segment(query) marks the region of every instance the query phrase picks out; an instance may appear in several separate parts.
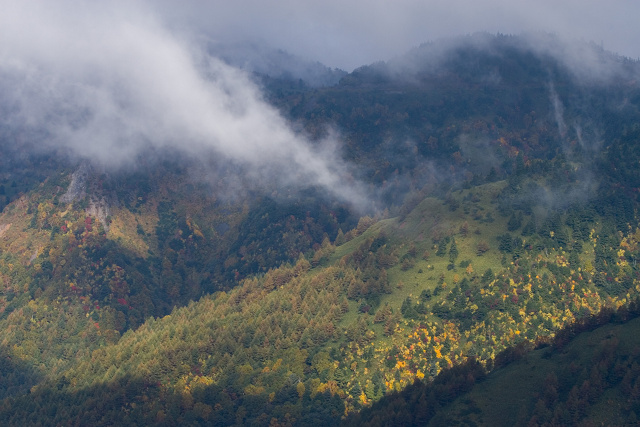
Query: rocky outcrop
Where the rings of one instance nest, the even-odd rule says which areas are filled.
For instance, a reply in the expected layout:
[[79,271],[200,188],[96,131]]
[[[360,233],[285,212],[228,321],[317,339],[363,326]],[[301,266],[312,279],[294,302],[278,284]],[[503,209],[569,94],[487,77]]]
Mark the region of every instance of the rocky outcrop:
[[71,182],[66,192],[59,200],[63,203],[71,203],[77,200],[82,200],[86,195],[86,191],[87,181],[90,169],[89,164],[83,163],[72,175]]
[[105,231],[109,232],[109,225],[107,221],[107,218],[110,214],[109,204],[104,197],[100,197],[93,195],[90,196],[89,204],[86,210],[87,215],[92,216],[99,219]]
[[[75,201],[82,200],[87,196],[88,184],[91,168],[88,163],[83,163],[72,175],[70,184],[65,194],[59,199],[63,203],[71,203]],[[86,214],[99,219],[105,230],[109,232],[109,225],[106,218],[110,216],[110,205],[106,197],[96,194],[96,189],[92,188],[89,192],[88,198],[89,198],[86,210]]]

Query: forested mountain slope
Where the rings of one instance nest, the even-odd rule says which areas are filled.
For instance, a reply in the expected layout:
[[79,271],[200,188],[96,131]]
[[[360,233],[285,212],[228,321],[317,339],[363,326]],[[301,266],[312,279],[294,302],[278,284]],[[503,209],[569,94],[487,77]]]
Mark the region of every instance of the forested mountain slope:
[[0,420],[6,424],[244,424],[248,425],[332,423],[418,380],[428,382],[444,370],[473,358],[483,370],[509,346],[552,338],[559,329],[603,310],[623,307],[640,292],[637,262],[640,238],[638,224],[640,97],[636,82],[638,64],[593,47],[589,74],[551,50],[517,37],[476,35],[441,45],[425,45],[397,59],[360,68],[333,86],[312,88],[284,78],[259,76],[267,97],[302,132],[317,138],[334,131],[346,142],[343,155],[378,211],[364,212],[332,199],[321,189],[249,188],[232,194],[224,185],[238,181],[231,168],[217,170],[217,180],[203,180],[198,164],[171,153],[156,153],[135,170],[113,172],[53,152],[28,150],[16,132],[3,132],[8,161],[2,161],[0,235]]
[[487,374],[484,368],[473,360],[445,371],[431,383],[416,382],[402,391],[385,397],[371,407],[347,418],[344,425],[479,425],[502,426],[533,425],[636,425],[639,406],[638,381],[640,373],[637,358],[639,349],[638,334],[638,307],[637,300],[629,307],[617,312],[604,310],[594,317],[562,330],[550,347],[547,342],[534,351],[531,343],[524,342],[499,354],[493,371]]

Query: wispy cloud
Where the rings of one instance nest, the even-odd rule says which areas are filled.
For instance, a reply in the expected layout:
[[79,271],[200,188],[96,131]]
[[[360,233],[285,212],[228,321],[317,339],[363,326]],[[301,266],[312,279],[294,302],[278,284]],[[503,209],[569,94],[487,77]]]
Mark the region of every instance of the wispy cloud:
[[558,128],[558,132],[560,137],[564,138],[566,136],[567,128],[564,118],[564,107],[555,89],[553,82],[549,82],[549,96],[556,124]]
[[110,168],[130,164],[146,149],[173,148],[195,157],[208,156],[213,152],[223,159],[241,166],[255,179],[272,180],[275,185],[303,186],[318,185],[334,196],[358,206],[366,205],[366,197],[356,181],[349,180],[348,166],[339,159],[337,137],[314,143],[293,131],[276,109],[264,101],[259,90],[245,73],[205,54],[189,39],[180,36],[143,3],[113,2],[108,4],[76,1],[4,3],[0,21],[0,82],[6,114],[1,118],[3,125],[36,129],[46,136],[40,142],[56,147],[65,147],[77,155]]

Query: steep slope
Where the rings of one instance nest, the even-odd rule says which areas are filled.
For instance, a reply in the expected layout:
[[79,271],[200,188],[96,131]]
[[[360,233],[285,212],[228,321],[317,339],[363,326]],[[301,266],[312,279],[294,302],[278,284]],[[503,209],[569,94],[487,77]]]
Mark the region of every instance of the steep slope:
[[[319,246],[326,233],[336,236],[339,226],[348,227],[350,213],[343,211],[340,224],[332,214],[332,206],[317,199],[286,201],[243,200],[239,202],[215,197],[209,186],[196,187],[193,180],[183,169],[157,165],[154,170],[122,175],[101,174],[85,164],[74,172],[57,169],[65,162],[50,158],[40,173],[49,173],[40,184],[36,182],[27,194],[23,193],[7,206],[0,217],[0,315],[1,345],[9,367],[1,372],[6,387],[1,392],[3,398],[29,389],[42,376],[64,370],[95,349],[118,341],[127,330],[139,328],[149,317],[161,317],[203,295],[232,288],[242,278],[298,258],[300,253],[311,251],[314,244]],[[11,367],[16,361],[30,373],[28,382]],[[16,172],[9,164],[5,169],[11,178]],[[8,197],[14,198],[12,191],[7,189]]]
[[520,39],[498,36],[439,50],[426,45],[401,60],[361,68],[334,87],[271,92],[270,99],[315,137],[334,124],[346,139],[346,156],[356,166],[354,174],[367,183],[372,197],[392,212],[358,219],[343,205],[328,200],[317,190],[261,193],[252,188],[231,196],[220,188],[235,179],[203,182],[183,159],[163,159],[126,174],[105,173],[55,158],[39,163],[36,155],[27,164],[41,164],[42,177],[12,187],[13,177],[23,176],[17,163],[3,163],[7,205],[0,216],[0,293],[1,419],[5,424],[68,423],[99,425],[205,423],[264,425],[330,423],[418,380],[430,381],[445,369],[475,358],[480,367],[493,364],[500,351],[516,343],[548,339],[563,327],[608,307],[619,308],[638,294],[638,191],[639,94],[635,82],[625,79],[638,64],[612,57],[625,73],[599,80],[578,75],[556,56],[524,47]]
[[[553,38],[478,34],[424,45],[395,59],[361,67],[342,79],[339,85],[282,97],[274,101],[288,117],[303,124],[311,135],[322,135],[330,127],[341,132],[345,141],[345,156],[360,165],[363,177],[374,186],[374,192],[389,204],[401,204],[408,191],[420,191],[425,184],[460,182],[477,183],[487,178],[506,177],[516,170],[519,162],[526,164],[533,159],[550,159],[561,153],[570,161],[586,166],[589,172],[602,151],[638,120],[638,63],[609,53],[592,45],[568,46]],[[612,173],[608,165],[600,173]],[[582,191],[596,191],[593,187]]]
[[601,313],[591,323],[599,328],[589,332],[583,332],[571,340],[556,340],[554,345],[535,350],[520,345],[501,355],[501,365],[488,374],[474,361],[442,373],[432,384],[416,383],[401,392],[387,396],[371,408],[348,418],[344,425],[484,425],[488,426],[553,425],[636,425],[639,401],[638,382],[640,374],[637,359],[639,349],[638,330],[640,325],[637,302],[632,312],[619,313],[612,317],[612,312]]
[[339,419],[345,407],[351,411],[420,379],[434,377],[442,370],[473,357],[489,364],[500,350],[523,340],[551,336],[559,328],[608,306],[617,307],[637,292],[635,267],[618,257],[616,275],[592,266],[600,251],[637,256],[637,232],[616,242],[605,240],[607,246],[599,249],[600,233],[606,227],[593,218],[587,241],[596,245],[568,253],[558,245],[561,236],[573,236],[564,214],[558,224],[541,225],[538,232],[524,237],[504,236],[521,228],[502,216],[491,204],[506,187],[504,182],[454,193],[448,200],[426,199],[404,218],[375,222],[362,220],[359,229],[340,238],[349,241],[337,247],[326,241],[309,261],[302,258],[294,265],[273,270],[261,277],[245,280],[240,288],[202,299],[126,334],[116,343],[82,355],[68,368],[48,373],[28,396],[6,399],[3,417],[8,423],[41,419],[54,407],[59,408],[55,419],[87,423],[110,423],[121,419],[123,407],[130,422],[204,422],[264,424],[273,419],[308,424]]

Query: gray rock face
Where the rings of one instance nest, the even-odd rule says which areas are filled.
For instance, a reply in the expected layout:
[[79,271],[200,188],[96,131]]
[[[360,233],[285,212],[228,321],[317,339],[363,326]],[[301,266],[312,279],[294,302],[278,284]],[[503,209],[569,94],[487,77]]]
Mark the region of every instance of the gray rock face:
[[109,230],[109,225],[107,222],[107,218],[110,214],[109,205],[104,197],[100,197],[93,195],[90,196],[89,204],[86,210],[87,215],[92,216],[98,218],[104,229],[107,233]]
[[86,195],[86,186],[90,168],[88,165],[83,163],[72,175],[71,182],[66,192],[59,200],[63,203],[71,203],[74,201],[83,199]]
[[[71,182],[65,194],[59,199],[63,203],[71,203],[75,201],[84,199],[87,195],[87,183],[91,169],[87,163],[83,163],[72,175]],[[107,218],[110,214],[109,204],[104,196],[93,194],[89,194],[88,205],[86,209],[86,215],[98,218],[105,230],[109,232],[109,225],[107,222]],[[94,190],[89,193],[95,193]]]

